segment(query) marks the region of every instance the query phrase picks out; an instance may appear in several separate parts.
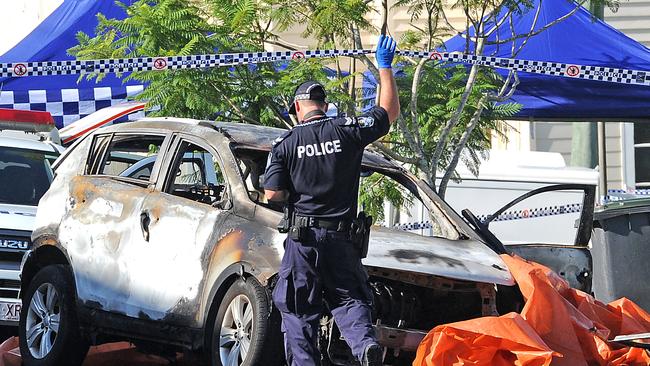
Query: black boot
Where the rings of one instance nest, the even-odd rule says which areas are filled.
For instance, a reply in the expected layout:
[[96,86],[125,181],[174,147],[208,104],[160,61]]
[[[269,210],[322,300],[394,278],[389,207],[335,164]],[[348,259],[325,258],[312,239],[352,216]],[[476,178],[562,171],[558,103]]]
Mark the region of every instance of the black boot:
[[362,366],[382,366],[383,352],[381,347],[377,344],[371,344],[366,347],[364,354]]

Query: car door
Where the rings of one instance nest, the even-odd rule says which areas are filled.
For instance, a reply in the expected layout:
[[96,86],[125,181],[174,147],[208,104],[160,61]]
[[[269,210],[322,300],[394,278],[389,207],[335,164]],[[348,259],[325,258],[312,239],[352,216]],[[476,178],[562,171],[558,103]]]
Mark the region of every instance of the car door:
[[[138,244],[134,232],[139,233],[141,205],[149,192],[155,184],[163,154],[169,143],[168,134],[143,131],[134,131],[129,133],[100,134],[94,135],[84,174],[73,177],[69,185],[69,207],[60,225],[59,237],[69,256],[74,272],[79,299],[89,307],[114,312],[125,312],[124,305],[131,295],[131,281],[132,275],[128,267],[130,247]],[[131,166],[145,159],[154,159],[151,174],[132,177],[120,175]]]
[[221,234],[220,229],[229,215],[230,201],[227,181],[222,171],[219,156],[205,140],[188,135],[180,134],[175,136],[169,156],[165,161],[156,189],[149,193],[141,206],[139,214],[139,229],[133,245],[128,248],[128,261],[125,265],[130,274],[130,296],[128,300],[130,316],[143,316],[155,320],[165,320],[166,324],[184,326],[195,326],[195,318],[200,305],[201,284],[204,279],[204,257],[209,254],[210,243],[216,243]]
[[[572,287],[588,292],[591,292],[593,268],[591,255],[588,246],[592,233],[595,192],[595,186],[579,184],[558,184],[535,189],[511,201],[490,215],[477,216],[468,209],[462,211],[463,215],[487,243],[497,252],[515,254],[542,264],[552,269],[566,279]],[[518,240],[502,240],[506,231],[518,233]],[[573,226],[573,230],[561,226]],[[573,234],[570,238],[567,233]]]

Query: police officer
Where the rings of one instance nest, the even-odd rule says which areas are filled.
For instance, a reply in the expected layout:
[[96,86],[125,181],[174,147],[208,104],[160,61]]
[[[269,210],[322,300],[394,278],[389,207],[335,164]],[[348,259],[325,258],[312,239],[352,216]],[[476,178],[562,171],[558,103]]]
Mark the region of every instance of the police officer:
[[265,196],[272,201],[285,201],[294,208],[294,213],[279,273],[279,279],[273,293],[273,300],[281,314],[287,360],[290,366],[305,366],[318,365],[320,358],[317,343],[318,323],[326,301],[337,325],[354,354],[363,365],[382,365],[382,350],[377,342],[372,325],[371,314],[372,294],[367,283],[367,275],[362,265],[358,248],[350,239],[350,224],[356,217],[359,179],[363,150],[369,144],[388,133],[390,125],[400,113],[397,88],[391,68],[396,46],[394,39],[381,35],[379,39],[376,54],[381,86],[378,105],[361,117],[331,118],[326,116],[327,107],[325,89],[315,81],[306,82],[297,87],[290,113],[295,114],[300,123],[277,141],[270,154],[265,176]]

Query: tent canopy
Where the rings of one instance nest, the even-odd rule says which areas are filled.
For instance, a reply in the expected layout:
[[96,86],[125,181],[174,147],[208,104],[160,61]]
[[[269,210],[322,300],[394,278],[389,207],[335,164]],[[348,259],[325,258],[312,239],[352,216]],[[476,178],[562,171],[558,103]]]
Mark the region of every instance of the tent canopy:
[[[51,76],[31,76],[19,78],[0,78],[0,108],[7,108],[48,111],[52,114],[59,128],[102,108],[119,103],[143,90],[143,85],[135,80],[124,82],[113,74],[109,74],[99,82],[83,80],[78,82],[79,75]],[[102,13],[108,18],[125,19],[126,12],[113,1],[83,0],[65,0],[59,7],[19,43],[0,57],[0,62],[71,60],[75,58],[67,54],[67,50],[77,44],[76,35],[80,30],[92,36],[98,23],[97,13]],[[122,0],[124,4],[130,5],[134,0]]]
[[[521,82],[512,100],[523,105],[522,111],[516,116],[520,119],[578,121],[629,121],[650,120],[650,87],[548,76],[520,72],[519,77]],[[589,65],[642,70],[650,70],[650,50],[604,22],[596,19],[586,9],[581,8],[573,15],[530,39],[516,58],[521,59],[559,62],[582,65]],[[577,6],[573,1],[561,0],[544,0],[535,29],[538,30],[572,11]],[[507,40],[512,38],[510,19],[506,20],[488,39],[483,54],[501,57],[511,57],[511,43],[496,45],[488,45],[498,39]],[[536,13],[534,9],[521,15],[516,14],[511,18],[516,34],[527,34],[532,27]],[[445,42],[445,48],[449,51],[464,51],[466,44],[465,35],[459,35]],[[515,41],[517,48],[524,42],[523,38]],[[543,0],[536,0],[534,4],[538,4]],[[505,76],[507,71],[499,71]]]

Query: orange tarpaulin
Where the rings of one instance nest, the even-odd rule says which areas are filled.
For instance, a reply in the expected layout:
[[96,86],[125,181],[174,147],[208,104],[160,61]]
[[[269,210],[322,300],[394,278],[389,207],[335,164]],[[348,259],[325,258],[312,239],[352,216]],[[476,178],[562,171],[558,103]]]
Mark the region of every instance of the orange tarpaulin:
[[425,337],[419,347],[413,366],[482,365],[562,366],[621,365],[650,365],[650,356],[644,350],[617,346],[606,341],[617,335],[650,332],[650,315],[631,301],[623,299],[605,305],[584,292],[570,288],[566,281],[546,267],[515,256],[504,255],[503,257],[519,286],[526,302],[521,314],[509,314],[499,317],[487,317],[438,326]]

